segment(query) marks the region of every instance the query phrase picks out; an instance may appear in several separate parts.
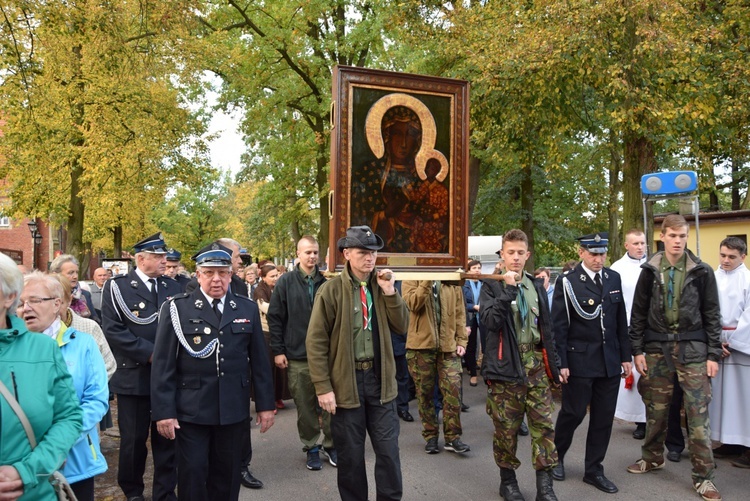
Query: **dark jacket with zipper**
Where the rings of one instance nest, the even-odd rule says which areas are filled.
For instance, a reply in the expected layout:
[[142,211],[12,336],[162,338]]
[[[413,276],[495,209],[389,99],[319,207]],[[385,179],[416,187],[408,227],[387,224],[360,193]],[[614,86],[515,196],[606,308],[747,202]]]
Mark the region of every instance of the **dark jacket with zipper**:
[[[483,357],[481,373],[485,381],[506,381],[516,383],[527,383],[527,374],[522,363],[515,331],[515,324],[511,304],[518,297],[519,287],[495,280],[485,280],[480,293],[480,321],[487,331],[487,341]],[[535,279],[527,274],[532,279],[539,301],[538,327],[542,346],[546,353],[545,363],[548,375],[554,384],[559,384],[559,369],[560,361],[556,351],[553,331],[551,326],[549,306],[542,279]]]
[[663,353],[663,343],[671,340],[680,341],[679,362],[684,363],[706,362],[706,359],[718,362],[721,356],[721,318],[718,292],[714,271],[691,252],[686,250],[687,257],[684,283],[680,295],[678,328],[673,331],[667,323],[664,306],[664,281],[660,270],[664,252],[658,252],[642,265],[642,271],[636,286],[633,303],[629,333],[633,355],[640,355],[644,353]]

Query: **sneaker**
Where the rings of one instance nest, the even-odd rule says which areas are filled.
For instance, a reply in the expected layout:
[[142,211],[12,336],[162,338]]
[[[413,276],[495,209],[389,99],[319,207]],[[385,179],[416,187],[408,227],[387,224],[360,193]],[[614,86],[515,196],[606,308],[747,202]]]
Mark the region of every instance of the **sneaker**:
[[721,496],[717,489],[711,480],[706,479],[701,482],[695,483],[694,486],[695,490],[702,496],[703,500],[708,501],[721,501]]
[[433,438],[428,439],[427,443],[425,447],[425,452],[428,454],[436,454],[440,452],[439,446],[438,445],[438,441],[437,437],[433,437]]
[[337,466],[337,452],[335,448],[327,448],[323,447],[319,450],[322,452],[323,456],[327,458],[330,464],[335,467]]
[[318,449],[313,450],[308,450],[307,455],[307,464],[306,462],[307,469],[315,471],[322,469],[322,464],[320,458]]
[[464,453],[470,451],[470,447],[466,444],[461,441],[460,438],[457,438],[452,441],[446,441],[444,448],[449,451],[460,453]]
[[651,463],[647,462],[643,459],[640,459],[633,464],[627,467],[627,471],[631,473],[637,474],[646,473],[655,470],[664,468],[664,461],[660,464],[653,462]]
[[739,468],[750,468],[750,452],[746,452],[740,456],[736,459],[730,462],[732,465]]

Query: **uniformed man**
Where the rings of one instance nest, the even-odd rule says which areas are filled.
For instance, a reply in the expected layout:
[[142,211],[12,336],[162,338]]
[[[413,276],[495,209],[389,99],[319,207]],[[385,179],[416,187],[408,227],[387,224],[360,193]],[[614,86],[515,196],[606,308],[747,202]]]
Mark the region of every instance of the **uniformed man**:
[[532,452],[533,466],[536,471],[537,501],[556,501],[551,474],[552,469],[558,461],[554,440],[552,385],[560,383],[559,360],[557,356],[546,293],[542,279],[535,280],[523,269],[531,254],[528,250],[528,237],[520,229],[511,229],[503,236],[500,254],[505,261],[506,271],[503,281],[487,280],[482,286],[479,302],[480,323],[486,327],[488,334],[482,364],[481,373],[488,386],[487,410],[494,423],[493,453],[501,475],[500,495],[507,501],[524,501],[514,472],[520,465],[517,455],[517,435],[526,413],[532,438]]
[[162,306],[155,350],[152,389],[153,416],[160,435],[170,440],[178,440],[178,488],[181,500],[238,500],[240,484],[240,471],[237,467],[242,455],[242,448],[238,446],[247,427],[250,399],[249,366],[255,393],[257,420],[263,434],[273,425],[275,406],[271,370],[261,326],[258,306],[247,297],[232,293],[229,289],[232,272],[232,250],[214,242],[191,257],[196,263],[199,288],[190,293],[181,294]]
[[182,291],[185,291],[188,283],[190,283],[190,278],[187,277],[179,273],[178,270],[180,265],[181,253],[174,249],[170,248],[167,253],[166,275],[175,280],[180,284]]
[[672,214],[664,218],[660,237],[664,245],[664,251],[655,253],[644,265],[636,287],[631,315],[630,336],[635,367],[641,375],[640,390],[646,409],[647,425],[641,458],[626,468],[629,473],[641,474],[665,467],[663,454],[669,408],[674,386],[674,373],[684,393],[686,418],[689,436],[688,449],[692,465],[692,485],[704,500],[721,501],[721,496],[713,481],[715,466],[711,445],[708,405],[711,400],[711,379],[717,374],[722,353],[721,336],[721,312],[715,274],[711,268],[686,249],[689,225],[681,215]]
[[552,319],[558,353],[561,359],[561,375],[563,380],[562,403],[555,427],[555,439],[560,461],[553,471],[555,480],[565,480],[564,458],[572,442],[574,432],[586,415],[587,407],[590,407],[590,419],[586,442],[585,469],[583,481],[607,493],[619,492],[617,488],[605,475],[602,464],[609,444],[621,375],[626,378],[631,372],[631,352],[628,337],[627,315],[620,276],[617,272],[605,267],[608,239],[608,233],[598,233],[579,237],[579,251],[580,263],[560,279],[560,285],[555,287],[552,312]]
[[118,471],[118,483],[129,501],[143,500],[145,464],[148,452],[146,442],[150,431],[154,468],[153,501],[177,500],[174,491],[177,480],[175,451],[173,443],[160,436],[152,423],[150,392],[151,368],[159,307],[167,299],[180,293],[179,284],[165,276],[167,246],[159,232],[134,244],[136,268],[126,275],[116,276],[105,283],[102,301],[102,328],[117,362],[117,370],[110,381],[110,389],[117,397],[120,444]]

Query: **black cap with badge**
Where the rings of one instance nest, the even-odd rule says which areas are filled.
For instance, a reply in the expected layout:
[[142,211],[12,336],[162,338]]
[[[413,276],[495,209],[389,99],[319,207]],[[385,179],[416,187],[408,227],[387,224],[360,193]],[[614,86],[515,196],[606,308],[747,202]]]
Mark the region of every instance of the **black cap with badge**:
[[169,248],[166,257],[167,261],[180,261],[181,257],[181,253],[173,248]]
[[580,247],[594,254],[600,254],[607,253],[608,247],[608,232],[601,232],[582,236],[577,239],[579,242]]
[[215,242],[203,248],[190,258],[196,262],[196,266],[209,267],[230,267],[232,264],[232,251],[218,243]]
[[168,250],[162,234],[159,232],[138,242],[133,246],[135,253],[145,252],[155,254],[167,254]]
[[337,245],[340,252],[347,248],[358,248],[376,251],[380,249],[384,246],[384,242],[382,238],[374,233],[368,226],[355,226],[347,229],[346,236],[339,239]]

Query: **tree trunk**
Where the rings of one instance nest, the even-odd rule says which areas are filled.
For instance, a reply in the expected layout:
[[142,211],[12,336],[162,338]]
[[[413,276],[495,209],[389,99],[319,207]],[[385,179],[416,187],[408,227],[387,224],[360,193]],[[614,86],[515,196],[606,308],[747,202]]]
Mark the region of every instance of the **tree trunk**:
[[643,222],[642,197],[640,187],[641,177],[645,174],[654,172],[656,168],[656,163],[653,145],[646,137],[631,132],[625,134],[624,139],[623,188],[623,228],[642,228]]
[[480,173],[481,161],[476,157],[470,156],[469,162],[468,179],[469,190],[468,213],[464,216],[468,218],[467,226],[469,235],[474,235],[473,222],[473,214],[478,195],[480,180]]
[[122,226],[118,225],[113,228],[113,257],[119,260],[122,256],[122,239],[123,233]]
[[531,256],[527,262],[525,269],[531,273],[535,270],[534,259],[535,253],[533,252],[535,239],[534,238],[533,206],[534,200],[532,172],[532,167],[530,161],[522,168],[521,191],[521,210],[522,230],[526,233],[529,243],[529,250],[532,251]]
[[[84,203],[80,195],[81,189],[80,183],[84,170],[79,153],[73,153],[70,165],[71,186],[67,229],[68,235],[66,246],[66,252],[77,257],[79,262],[83,262],[83,238],[85,207]],[[76,65],[75,71],[77,99],[72,109],[72,119],[81,131],[84,127],[84,102],[85,84],[81,76],[82,49],[80,45],[75,45],[72,50]],[[74,151],[79,151],[84,144],[84,140],[80,133],[75,135],[71,141]]]
[[608,201],[609,219],[609,250],[610,262],[614,262],[623,255],[622,236],[629,228],[622,228],[620,231],[619,218],[619,196],[621,189],[621,182],[619,177],[622,167],[622,158],[620,154],[621,145],[615,132],[610,130],[609,139],[610,162],[609,167],[609,197]]

